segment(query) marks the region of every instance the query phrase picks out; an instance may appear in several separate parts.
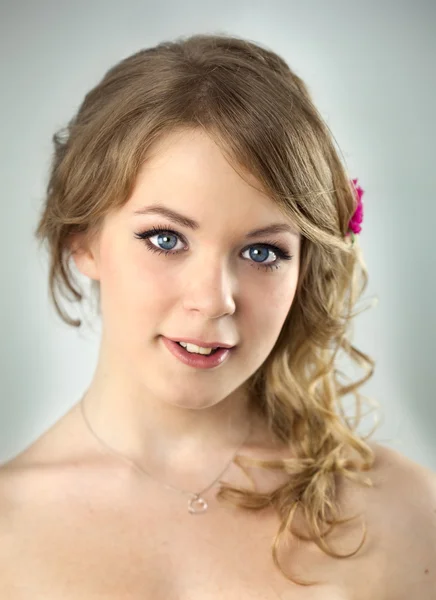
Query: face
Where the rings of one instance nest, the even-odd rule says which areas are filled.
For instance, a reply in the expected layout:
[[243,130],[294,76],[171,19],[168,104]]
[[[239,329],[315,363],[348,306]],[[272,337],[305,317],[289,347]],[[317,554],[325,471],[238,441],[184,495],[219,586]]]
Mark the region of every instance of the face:
[[[122,209],[107,216],[100,234],[89,251],[75,258],[76,264],[83,274],[100,281],[104,352],[108,362],[107,373],[125,377],[126,384],[163,401],[191,408],[202,408],[214,405],[243,389],[243,384],[262,365],[274,346],[294,298],[299,273],[300,235],[271,199],[242,179],[230,165],[214,141],[203,132],[184,131],[172,134],[159,143],[139,174],[133,193]],[[213,368],[201,369],[184,364],[169,351],[164,338],[178,339],[187,338],[221,342],[236,345],[221,364]],[[253,231],[278,223],[290,226],[293,230],[247,235]],[[185,222],[177,222],[165,209],[184,216]],[[258,189],[259,183],[247,176]]]

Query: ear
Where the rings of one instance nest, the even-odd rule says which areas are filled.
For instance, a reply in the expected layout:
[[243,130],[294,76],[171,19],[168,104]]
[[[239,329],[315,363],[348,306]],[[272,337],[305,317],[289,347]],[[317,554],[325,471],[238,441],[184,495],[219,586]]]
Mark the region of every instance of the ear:
[[93,280],[99,280],[99,251],[98,238],[91,240],[83,234],[74,234],[71,239],[70,243],[71,255],[78,270],[84,275]]

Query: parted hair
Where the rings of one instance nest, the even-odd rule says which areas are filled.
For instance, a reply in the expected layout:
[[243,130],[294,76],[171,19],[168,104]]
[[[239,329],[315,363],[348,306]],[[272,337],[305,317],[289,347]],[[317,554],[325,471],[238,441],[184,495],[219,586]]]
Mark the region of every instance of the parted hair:
[[[179,129],[201,129],[214,139],[235,167],[250,172],[301,232],[300,272],[295,298],[271,353],[247,382],[252,410],[261,415],[276,439],[290,447],[289,458],[274,461],[250,459],[239,454],[234,460],[241,468],[255,466],[287,472],[286,482],[268,493],[232,486],[221,481],[217,499],[254,511],[274,508],[281,521],[271,549],[274,563],[286,577],[301,585],[312,585],[285,572],[278,559],[279,544],[286,533],[311,540],[330,556],[339,557],[325,539],[331,529],[355,517],[340,518],[337,489],[340,476],[370,487],[371,481],[365,474],[375,462],[374,451],[358,431],[363,396],[357,391],[373,375],[374,361],[351,343],[351,327],[357,301],[366,288],[368,278],[359,243],[351,244],[346,230],[356,207],[356,194],[333,136],[313,102],[307,86],[279,55],[259,44],[236,37],[216,34],[181,37],[137,52],[114,65],[88,93],[67,126],[53,134],[54,150],[43,207],[35,234],[40,243],[46,242],[50,261],[48,289],[58,315],[68,324],[79,328],[81,321],[70,316],[60,301],[83,303],[87,298],[73,271],[71,241],[77,233],[91,237],[101,226],[106,214],[121,207],[129,198],[152,145],[166,135]],[[357,364],[364,372],[358,381],[346,380],[337,363],[341,356]],[[356,402],[356,414],[353,420],[344,411],[343,399],[350,394]],[[310,535],[297,531],[292,525],[298,510],[303,517]],[[359,551],[366,538],[366,527],[362,542],[348,557]],[[99,282],[93,282],[95,294],[99,295]]]

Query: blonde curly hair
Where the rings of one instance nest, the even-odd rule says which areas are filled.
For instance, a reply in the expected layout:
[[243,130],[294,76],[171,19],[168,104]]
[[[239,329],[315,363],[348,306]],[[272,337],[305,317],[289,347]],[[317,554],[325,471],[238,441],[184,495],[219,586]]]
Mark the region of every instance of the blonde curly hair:
[[[121,207],[132,193],[136,178],[152,144],[179,128],[200,128],[210,134],[235,164],[252,173],[302,233],[300,274],[295,298],[272,352],[248,381],[251,408],[263,417],[274,437],[292,449],[292,458],[270,461],[238,456],[233,460],[243,469],[253,465],[288,473],[287,482],[267,494],[222,483],[216,498],[253,511],[274,507],[282,523],[272,545],[273,562],[286,577],[302,585],[311,584],[287,575],[278,561],[277,548],[284,534],[291,532],[301,539],[311,539],[329,556],[339,557],[324,540],[327,533],[335,526],[351,519],[340,519],[336,495],[339,475],[369,486],[372,482],[362,474],[374,465],[374,451],[356,431],[360,421],[361,396],[357,389],[373,375],[374,361],[351,344],[349,331],[356,302],[367,286],[367,273],[358,244],[351,245],[347,236],[348,225],[356,207],[356,194],[333,142],[333,136],[314,105],[305,84],[277,54],[253,42],[224,35],[192,35],[139,51],[115,64],[88,94],[67,127],[53,134],[55,148],[43,210],[35,234],[39,242],[47,241],[50,260],[49,283],[50,296],[59,315],[68,324],[79,328],[81,321],[70,317],[60,304],[62,298],[81,303],[85,297],[71,269],[71,241],[76,233],[90,235],[99,229],[107,212]],[[336,363],[340,351],[366,371],[362,379],[342,386]],[[341,402],[348,393],[354,396],[358,409],[352,425]],[[297,510],[301,510],[310,531],[309,538],[291,528]],[[94,290],[99,296],[98,282],[93,282]]]

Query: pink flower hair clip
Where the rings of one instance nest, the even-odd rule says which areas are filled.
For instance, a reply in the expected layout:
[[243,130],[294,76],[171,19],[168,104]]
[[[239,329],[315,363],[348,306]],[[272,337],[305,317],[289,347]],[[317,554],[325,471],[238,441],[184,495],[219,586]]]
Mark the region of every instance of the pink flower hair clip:
[[358,179],[357,178],[351,180],[355,191],[355,195],[357,200],[357,205],[354,213],[352,217],[349,222],[347,234],[351,236],[352,246],[354,245],[355,239],[355,235],[361,232],[361,224],[363,221],[363,205],[362,198],[364,191],[357,183]]

